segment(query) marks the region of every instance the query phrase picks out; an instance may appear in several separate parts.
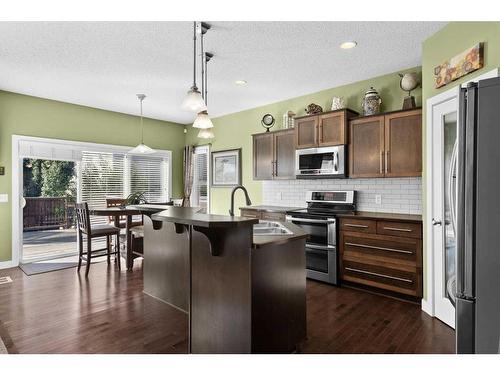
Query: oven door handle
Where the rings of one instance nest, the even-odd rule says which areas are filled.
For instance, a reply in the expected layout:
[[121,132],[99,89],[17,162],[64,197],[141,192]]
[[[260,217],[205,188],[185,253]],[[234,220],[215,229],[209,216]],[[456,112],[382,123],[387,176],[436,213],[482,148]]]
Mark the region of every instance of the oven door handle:
[[305,247],[310,249],[317,250],[331,251],[336,249],[336,247],[334,246],[329,245],[327,246],[315,245],[307,243],[306,243]]
[[293,221],[297,222],[316,223],[322,224],[334,223],[335,221],[335,219],[328,219],[324,220],[318,219],[298,218],[288,215],[286,215],[286,221],[293,222]]

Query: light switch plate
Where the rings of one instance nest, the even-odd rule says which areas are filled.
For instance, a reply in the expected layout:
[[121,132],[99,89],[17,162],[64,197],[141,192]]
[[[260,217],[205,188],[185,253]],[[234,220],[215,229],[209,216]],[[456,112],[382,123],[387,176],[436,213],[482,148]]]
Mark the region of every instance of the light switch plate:
[[377,205],[381,205],[382,201],[381,194],[376,194],[375,197],[375,202]]
[[0,194],[0,203],[7,203],[8,201],[8,194]]

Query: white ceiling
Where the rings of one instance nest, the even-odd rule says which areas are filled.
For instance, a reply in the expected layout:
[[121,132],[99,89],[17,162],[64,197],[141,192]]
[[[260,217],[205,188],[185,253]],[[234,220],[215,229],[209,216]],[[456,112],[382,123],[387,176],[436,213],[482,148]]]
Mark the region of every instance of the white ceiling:
[[[0,90],[4,90],[125,113],[138,114],[138,104],[135,93],[145,93],[148,97],[144,103],[144,114],[148,117],[184,123],[192,122],[194,116],[179,109],[181,102],[192,81],[192,22],[0,22]],[[205,46],[216,55],[209,64],[209,114],[214,117],[384,74],[421,64],[421,42],[444,26],[444,22],[212,22],[213,28],[206,34]],[[359,46],[352,50],[340,50],[339,43],[355,39]],[[248,80],[248,86],[240,87],[233,83],[239,79]]]

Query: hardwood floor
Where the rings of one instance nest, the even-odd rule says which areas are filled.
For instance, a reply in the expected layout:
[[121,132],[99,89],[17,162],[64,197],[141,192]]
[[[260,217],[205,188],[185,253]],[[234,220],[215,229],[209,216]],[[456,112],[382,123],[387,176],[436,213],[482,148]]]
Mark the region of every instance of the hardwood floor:
[[[114,265],[108,267],[106,263],[93,264],[87,281],[83,275],[78,276],[74,268],[27,277],[20,269],[0,270],[0,276],[10,275],[14,283],[0,285],[0,333],[10,353],[187,353],[188,320],[185,314],[157,300],[142,293],[142,269],[139,261],[132,272],[118,271]],[[308,280],[307,290],[308,326],[308,339],[301,347],[302,353],[454,353],[454,331],[436,319],[431,318],[421,311],[419,306],[347,288],[338,288]]]

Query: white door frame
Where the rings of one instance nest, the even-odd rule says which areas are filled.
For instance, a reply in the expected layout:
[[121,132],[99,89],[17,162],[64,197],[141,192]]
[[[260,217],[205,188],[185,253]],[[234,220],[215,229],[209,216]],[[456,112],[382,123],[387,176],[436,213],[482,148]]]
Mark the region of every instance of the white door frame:
[[[126,153],[134,147],[66,140],[16,135],[12,135],[12,241],[11,260],[8,265],[10,267],[15,267],[19,265],[22,242],[22,237],[23,217],[21,213],[21,194],[23,190],[23,166],[22,159],[29,156],[21,148],[21,144],[42,144],[48,148],[52,148],[52,153],[38,158],[57,160],[74,160],[76,163],[80,161],[78,155],[81,151],[118,152]],[[168,150],[155,150],[158,155],[168,158],[168,194],[170,199],[172,192],[172,151]],[[68,157],[60,157],[56,155],[63,147],[72,149],[68,153]],[[81,196],[78,190],[78,198]]]
[[433,246],[434,240],[432,221],[432,215],[434,199],[436,199],[433,189],[432,169],[434,161],[433,148],[433,133],[432,129],[433,125],[434,107],[442,104],[448,101],[456,99],[457,107],[457,127],[459,118],[459,108],[458,108],[460,89],[462,87],[466,87],[469,82],[476,82],[480,80],[497,77],[499,76],[499,69],[497,68],[463,83],[444,92],[427,99],[426,104],[426,182],[426,208],[424,216],[424,220],[426,232],[425,244],[426,248],[426,261],[425,266],[426,270],[425,289],[426,298],[422,300],[422,310],[432,317],[435,317],[435,297],[434,293],[435,283],[434,275],[435,267],[435,262]]

